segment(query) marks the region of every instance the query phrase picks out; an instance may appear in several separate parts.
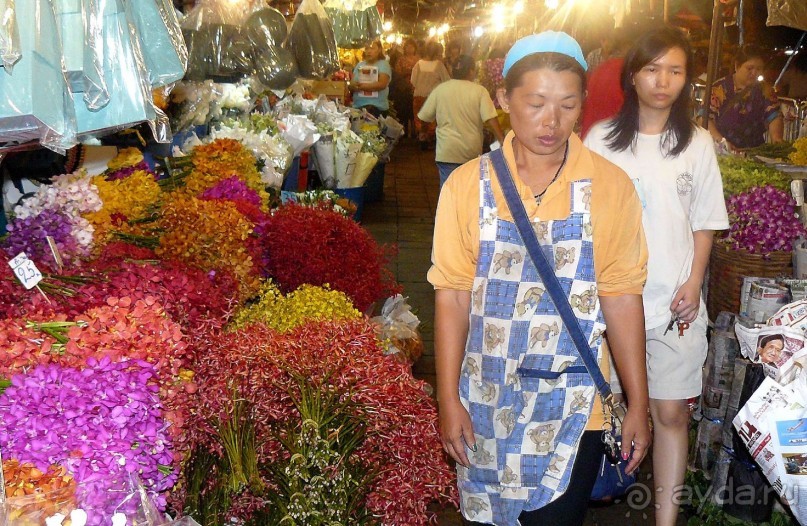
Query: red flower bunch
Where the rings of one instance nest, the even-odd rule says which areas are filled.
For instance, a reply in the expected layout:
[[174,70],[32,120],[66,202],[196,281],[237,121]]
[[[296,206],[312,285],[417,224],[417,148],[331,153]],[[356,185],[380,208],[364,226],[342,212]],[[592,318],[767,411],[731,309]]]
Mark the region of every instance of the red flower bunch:
[[377,300],[396,293],[401,290],[387,266],[393,255],[393,250],[386,246],[379,246],[369,233],[354,221],[332,210],[321,208],[312,208],[289,204],[276,210],[268,222],[263,240],[267,261],[267,273],[284,293],[289,293],[303,284],[327,285],[348,295],[358,310],[365,311]]
[[194,346],[196,355],[193,359],[199,398],[187,409],[192,414],[188,429],[193,439],[215,451],[219,450],[210,422],[225,416],[234,391],[247,398],[256,418],[257,443],[263,444],[257,455],[259,465],[271,463],[283,452],[274,438],[288,422],[299,418],[293,402],[299,391],[297,379],[304,378],[313,385],[327,386],[352,400],[358,411],[357,417],[366,422],[367,438],[355,456],[370,469],[377,469],[380,474],[374,482],[367,506],[384,524],[413,526],[426,524],[432,519],[426,507],[435,501],[456,503],[455,474],[447,462],[439,440],[436,406],[424,390],[424,383],[414,379],[403,364],[383,355],[372,325],[364,319],[347,323],[310,323],[288,333],[278,334],[261,325],[252,325],[234,332],[217,334]]

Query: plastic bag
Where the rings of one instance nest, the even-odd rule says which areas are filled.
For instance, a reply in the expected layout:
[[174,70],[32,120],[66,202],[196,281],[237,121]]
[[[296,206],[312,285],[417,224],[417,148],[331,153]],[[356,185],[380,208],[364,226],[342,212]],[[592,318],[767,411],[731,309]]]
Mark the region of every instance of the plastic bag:
[[29,495],[8,497],[4,504],[5,521],[3,526],[49,526],[53,524],[62,524],[63,520],[69,517],[74,525],[78,524],[124,526],[161,526],[167,522],[136,475],[128,473],[117,480],[110,481],[81,483],[57,490]]
[[412,312],[406,298],[399,294],[389,298],[385,302],[380,315],[370,320],[377,326],[380,340],[389,341],[389,347],[385,350],[385,354],[392,355],[397,359],[404,362],[413,363],[419,359],[423,352],[423,342],[417,330],[420,322],[416,315]]
[[337,47],[332,25],[324,9],[318,0],[303,0],[296,14],[287,40],[284,47],[292,52],[296,59],[301,77],[324,79],[339,68],[339,61]]
[[795,28],[807,31],[807,4],[802,0],[767,0],[768,16],[766,23],[767,26],[781,25]]
[[350,131],[341,134],[336,138],[335,145],[335,173],[337,184],[337,188],[352,188],[352,179],[356,164],[356,157],[360,151],[362,144],[361,140],[356,134]]
[[14,0],[0,0],[0,66],[7,68],[5,73],[10,73],[14,64],[21,58],[20,44],[20,39],[14,9]]
[[379,12],[376,6],[374,5],[367,8],[364,12],[366,16],[368,29],[368,35],[370,40],[377,39],[383,34],[383,23]]
[[260,82],[274,90],[284,90],[293,84],[298,75],[297,65],[293,54],[282,46],[288,34],[285,18],[278,10],[267,8],[255,12],[247,19],[245,30],[252,47],[252,66]]
[[337,181],[336,179],[335,158],[335,140],[333,134],[322,136],[319,141],[314,144],[315,162],[321,180],[324,187],[330,189],[335,189]]
[[292,147],[294,152],[294,157],[299,156],[302,151],[308,148],[321,138],[314,123],[305,116],[297,115],[289,115],[282,120],[281,134]]
[[16,23],[18,30],[21,56],[11,71],[5,68],[0,74],[0,142],[0,148],[36,140],[44,146],[60,153],[76,144],[76,124],[73,105],[62,69],[62,57],[56,18],[50,0],[28,0],[23,4],[17,3],[14,9]]
[[148,74],[148,80],[152,88],[166,85],[182,79],[186,71],[188,60],[188,51],[184,41],[176,14],[171,2],[167,0],[128,0],[127,11],[129,18],[135,29],[144,51],[144,59]]

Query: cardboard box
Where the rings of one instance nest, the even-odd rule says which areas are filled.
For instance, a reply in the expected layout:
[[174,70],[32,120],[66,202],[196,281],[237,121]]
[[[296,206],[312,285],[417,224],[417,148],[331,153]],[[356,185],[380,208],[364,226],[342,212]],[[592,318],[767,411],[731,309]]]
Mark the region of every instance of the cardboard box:
[[347,93],[347,81],[312,81],[312,92],[317,95],[325,95],[326,97],[330,97],[344,99]]

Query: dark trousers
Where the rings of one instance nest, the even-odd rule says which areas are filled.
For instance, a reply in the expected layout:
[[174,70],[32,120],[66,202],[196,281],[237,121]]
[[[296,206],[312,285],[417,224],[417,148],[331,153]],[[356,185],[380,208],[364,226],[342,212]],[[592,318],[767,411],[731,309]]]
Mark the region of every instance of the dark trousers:
[[[585,519],[590,495],[596,480],[604,451],[601,439],[602,431],[586,431],[582,436],[573,468],[569,485],[566,492],[559,498],[540,509],[521,513],[519,520],[522,526],[581,526]],[[481,523],[464,521],[466,526],[485,526]]]

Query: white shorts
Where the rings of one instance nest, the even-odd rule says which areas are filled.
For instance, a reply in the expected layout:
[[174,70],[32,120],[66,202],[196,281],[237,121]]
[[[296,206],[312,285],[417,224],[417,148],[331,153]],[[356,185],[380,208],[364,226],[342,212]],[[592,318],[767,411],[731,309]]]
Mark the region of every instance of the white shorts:
[[[649,394],[650,398],[661,400],[683,400],[701,395],[702,387],[702,369],[707,356],[708,344],[706,336],[707,320],[706,310],[702,303],[698,317],[680,338],[676,324],[665,336],[666,325],[646,331],[646,353]],[[610,380],[614,393],[621,393],[622,389],[612,361]]]
[[649,395],[651,399],[666,400],[683,400],[702,395],[702,369],[707,356],[708,344],[706,336],[707,324],[706,308],[701,308],[698,317],[680,337],[677,325],[665,335],[666,325],[646,331],[646,348]]

